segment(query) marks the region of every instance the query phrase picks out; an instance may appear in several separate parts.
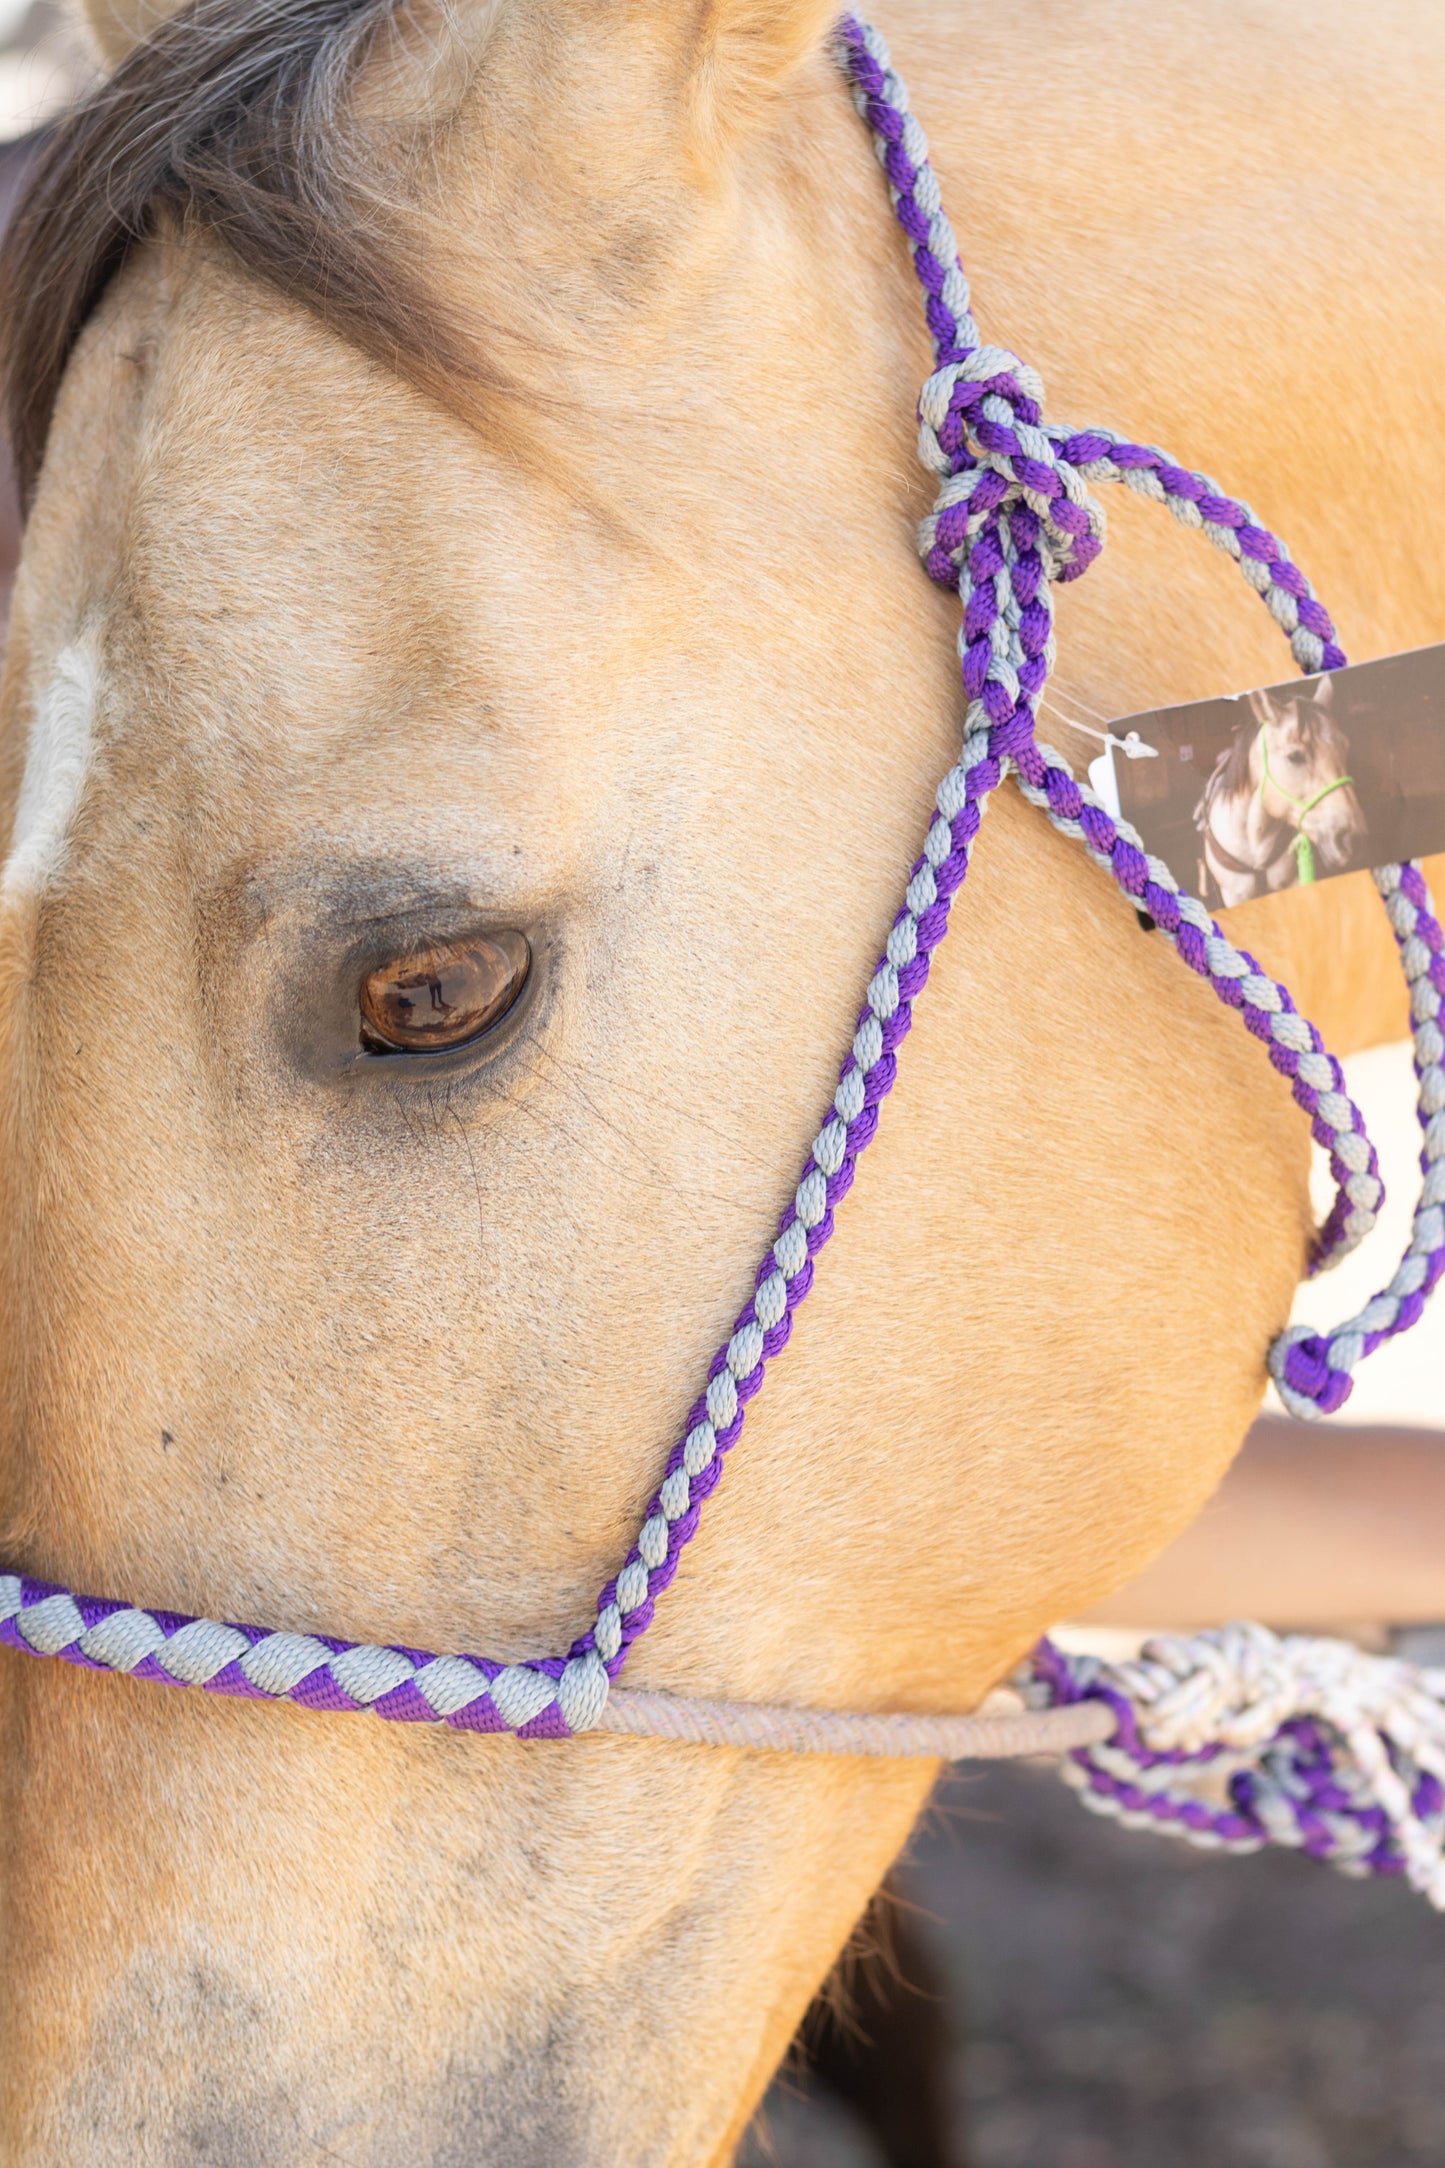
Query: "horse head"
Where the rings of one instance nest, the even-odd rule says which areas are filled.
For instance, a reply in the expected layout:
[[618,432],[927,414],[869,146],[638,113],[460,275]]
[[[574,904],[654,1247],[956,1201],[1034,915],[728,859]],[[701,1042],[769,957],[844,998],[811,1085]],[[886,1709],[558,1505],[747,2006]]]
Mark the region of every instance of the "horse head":
[[[585,1628],[795,1180],[962,722],[949,603],[918,573],[904,492],[926,349],[877,169],[825,52],[826,0],[527,1],[201,0],[171,22],[148,0],[95,0],[115,78],[57,137],[15,243],[11,403],[32,507],[6,666],[2,728],[13,840],[0,897],[4,1374],[0,1523],[5,1564],[153,1604],[410,1646],[545,1656]],[[0,2113],[20,2160],[698,2165],[726,2159],[805,2005],[924,1800],[929,1769],[611,1739],[521,1743],[162,1692],[0,1655],[6,1962],[0,1988]],[[1283,1084],[1085,861],[1018,800],[1000,799],[838,1239],[630,1679],[646,1686],[827,1707],[961,1709],[985,1694],[1044,1628],[1124,1578],[1193,1515],[1244,1434],[1304,1254],[1306,1148]],[[1076,613],[1100,656],[1151,637],[1148,601],[1112,611],[1107,595]]]
[[1354,782],[1348,771],[1348,740],[1333,716],[1332,680],[1327,676],[1294,692],[1252,694],[1250,704],[1256,728],[1251,754],[1250,779],[1265,815],[1303,836],[1308,849],[1299,852],[1302,867],[1318,860],[1335,872],[1350,864],[1367,825]]

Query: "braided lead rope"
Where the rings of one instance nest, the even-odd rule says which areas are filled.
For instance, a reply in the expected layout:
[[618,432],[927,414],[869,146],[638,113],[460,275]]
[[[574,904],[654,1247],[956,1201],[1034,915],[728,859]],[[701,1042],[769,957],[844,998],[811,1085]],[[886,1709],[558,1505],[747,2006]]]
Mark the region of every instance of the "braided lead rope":
[[[1022,1714],[994,1696],[976,1716],[959,1718],[819,1712],[616,1690],[596,1727],[622,1735],[763,1751],[962,1760],[1063,1753],[1065,1774],[1089,1806],[1130,1826],[1156,1828],[1209,1848],[1250,1852],[1271,1841],[1330,1858],[1350,1873],[1404,1874],[1437,1905],[1445,1905],[1445,1674],[1362,1656],[1341,1642],[1275,1637],[1252,1625],[1149,1643],[1136,1662],[1114,1666],[1042,1645],[1016,1682]],[[29,1653],[154,1681],[331,1712],[368,1711],[384,1719],[546,1739],[562,1736],[558,1713],[531,1668],[150,1612],[5,1574],[0,1577],[0,1641]]]
[[[542,1738],[565,1736],[548,1684],[528,1665],[499,1666],[486,1659],[364,1644],[145,1610],[104,1599],[79,1597],[50,1583],[0,1574],[0,1644],[83,1667],[243,1698],[285,1700],[310,1710],[369,1713],[390,1721],[440,1723],[459,1729]],[[972,1716],[919,1716],[817,1711],[617,1689],[611,1694],[595,1728],[630,1736],[773,1751],[958,1760],[1063,1753],[1104,1740],[1115,1730],[1115,1714],[1097,1698],[1081,1698],[1056,1708],[1032,1709],[1005,1691]]]
[[[716,1356],[623,1569],[600,1593],[594,1625],[561,1657],[512,1664],[232,1626],[85,1597],[14,1576],[0,1576],[0,1639],[28,1652],[202,1689],[534,1737],[563,1737],[603,1722],[611,1685],[673,1576],[773,1356],[781,1350],[896,1073],[898,1051],[967,866],[987,798],[1009,772],[1063,833],[1074,835],[1268,1049],[1329,1153],[1339,1194],[1314,1246],[1312,1270],[1334,1261],[1372,1227],[1382,1193],[1374,1154],[1336,1063],[1284,991],[1226,939],[1206,912],[1035,736],[1035,709],[1054,657],[1050,582],[1077,577],[1100,551],[1104,522],[1086,484],[1109,478],[1159,500],[1233,556],[1286,633],[1303,670],[1343,664],[1328,616],[1275,537],[1209,480],[1108,432],[1045,428],[1040,380],[1010,353],[980,346],[958,253],[919,129],[878,34],[848,16],[838,29],[838,55],[876,146],[922,288],[938,366],[920,398],[920,453],[942,482],[922,543],[927,570],[960,593],[962,678],[969,702],[962,756],[941,783],[924,845],[860,1014],[834,1099],[747,1303]],[[1296,1329],[1276,1342],[1269,1360],[1283,1398],[1297,1414],[1338,1407],[1348,1392],[1350,1368],[1383,1339],[1412,1325],[1445,1262],[1440,1213],[1445,1122],[1439,1010],[1445,979],[1441,937],[1418,866],[1378,873],[1412,985],[1427,1178],[1409,1252],[1389,1288],[1328,1340]],[[1066,1706],[1093,1697],[1046,1642],[1031,1660],[1030,1689]],[[813,1720],[793,1711],[799,1738]]]
[[1445,1673],[1363,1654],[1345,1642],[1301,1636],[1277,1637],[1259,1625],[1238,1624],[1189,1637],[1157,1637],[1130,1663],[1110,1664],[1093,1657],[1067,1658],[1045,1642],[1015,1683],[1031,1706],[1056,1708],[1098,1698],[1114,1711],[1118,1726],[1110,1742],[1071,1754],[1062,1771],[1088,1807],[1132,1827],[1156,1829],[1204,1848],[1248,1853],[1271,1843],[1300,1849],[1353,1875],[1401,1875],[1438,1909],[1445,1909]]

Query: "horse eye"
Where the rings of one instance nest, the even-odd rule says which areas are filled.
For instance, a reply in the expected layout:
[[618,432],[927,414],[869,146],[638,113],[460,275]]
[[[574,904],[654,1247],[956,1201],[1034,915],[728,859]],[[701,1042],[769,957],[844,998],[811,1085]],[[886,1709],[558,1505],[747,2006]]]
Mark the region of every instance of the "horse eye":
[[510,930],[441,944],[388,961],[366,974],[359,989],[362,1046],[371,1053],[447,1051],[474,1041],[509,1010],[522,990],[531,962],[530,946],[522,934]]

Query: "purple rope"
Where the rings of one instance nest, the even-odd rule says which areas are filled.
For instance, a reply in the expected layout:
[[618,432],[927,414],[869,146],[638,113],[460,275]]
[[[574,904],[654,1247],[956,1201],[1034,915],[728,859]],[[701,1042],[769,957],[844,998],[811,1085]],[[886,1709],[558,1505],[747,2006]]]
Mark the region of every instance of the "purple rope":
[[1230,1773],[1222,1789],[1196,1786],[1227,1750],[1213,1742],[1193,1751],[1153,1752],[1140,1735],[1138,1710],[1094,1658],[1071,1659],[1046,1640],[1033,1652],[1020,1683],[1034,1706],[1067,1707],[1095,1698],[1108,1704],[1119,1723],[1107,1746],[1071,1753],[1067,1773],[1087,1806],[1134,1826],[1146,1826],[1212,1847],[1241,1852],[1282,1844],[1363,1874],[1407,1877],[1441,1901],[1436,1881],[1445,1833],[1445,1789],[1437,1773],[1385,1735],[1387,1763],[1419,1828],[1421,1857],[1412,1860],[1400,1833],[1356,1761],[1343,1727],[1311,1716],[1292,1717]]
[[245,1623],[215,1622],[169,1611],[146,1611],[114,1600],[74,1594],[61,1586],[31,1577],[0,1575],[0,1644],[93,1670],[124,1671],[129,1677],[248,1699],[284,1699],[307,1709],[336,1713],[369,1712],[387,1721],[437,1723],[478,1732],[513,1732],[522,1737],[567,1737],[568,1730],[554,1697],[544,1694],[535,1713],[527,1714],[509,1698],[508,1686],[525,1694],[528,1680],[539,1669],[555,1677],[561,1664],[509,1667],[481,1657],[444,1657],[398,1644],[380,1649],[330,1636],[280,1633]]

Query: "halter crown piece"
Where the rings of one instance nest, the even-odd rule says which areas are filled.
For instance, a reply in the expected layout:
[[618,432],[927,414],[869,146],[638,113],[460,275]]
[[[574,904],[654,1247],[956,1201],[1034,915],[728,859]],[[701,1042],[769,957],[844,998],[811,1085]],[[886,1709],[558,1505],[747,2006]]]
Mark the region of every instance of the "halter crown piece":
[[[730,1337],[717,1351],[624,1567],[599,1595],[594,1623],[565,1656],[512,1664],[182,1618],[0,1574],[0,1639],[17,1649],[176,1685],[537,1739],[562,1739],[590,1727],[750,1746],[939,1755],[1072,1748],[1063,1769],[1092,1807],[1209,1845],[1250,1850],[1273,1840],[1333,1858],[1351,1872],[1400,1873],[1445,1905],[1445,1674],[1423,1673],[1325,1641],[1277,1638],[1250,1625],[1149,1644],[1138,1662],[1114,1667],[1040,1643],[1013,1683],[1031,1713],[1008,1721],[775,1711],[611,1689],[694,1533],[770,1360],[783,1349],[878,1116],[990,795],[1011,771],[1025,797],[1086,851],[1267,1048],[1329,1155],[1338,1195],[1312,1249],[1311,1271],[1334,1264],[1372,1228],[1383,1193],[1374,1153],[1336,1063],[1284,990],[1224,937],[1207,912],[1036,736],[1036,709],[1054,658],[1050,583],[1080,576],[1102,548],[1103,518],[1090,486],[1112,480],[1161,503],[1237,561],[1309,674],[1344,665],[1329,617],[1286,552],[1245,506],[1152,447],[1044,422],[1041,380],[1011,353],[982,345],[923,135],[878,33],[849,15],[837,29],[835,51],[876,147],[921,286],[938,364],[920,398],[920,454],[940,485],[920,542],[929,576],[960,594],[966,730],[863,1005],[830,1109]],[[1331,1335],[1294,1327],[1273,1343],[1268,1366],[1285,1406],[1302,1417],[1338,1409],[1360,1359],[1415,1321],[1445,1265],[1445,956],[1420,866],[1409,862],[1376,870],[1410,989],[1426,1175],[1408,1249],[1388,1288]]]

